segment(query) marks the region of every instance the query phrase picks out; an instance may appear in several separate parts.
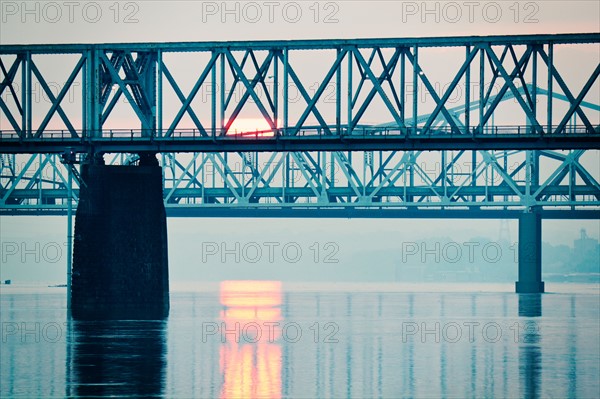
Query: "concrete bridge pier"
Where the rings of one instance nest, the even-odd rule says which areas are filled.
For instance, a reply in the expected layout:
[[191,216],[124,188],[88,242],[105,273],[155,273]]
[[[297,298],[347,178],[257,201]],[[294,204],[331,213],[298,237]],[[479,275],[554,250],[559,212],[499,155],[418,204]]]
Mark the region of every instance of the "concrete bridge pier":
[[541,276],[542,267],[541,258],[541,215],[535,211],[532,211],[521,214],[519,218],[518,267],[518,280],[516,283],[516,293],[544,293],[544,283]]
[[169,315],[169,300],[166,215],[163,202],[162,183],[162,171],[154,154],[140,154],[139,166],[106,166],[101,157],[92,157],[89,162],[81,166],[81,187],[79,203],[76,213],[71,294],[71,315],[76,319],[162,319]]

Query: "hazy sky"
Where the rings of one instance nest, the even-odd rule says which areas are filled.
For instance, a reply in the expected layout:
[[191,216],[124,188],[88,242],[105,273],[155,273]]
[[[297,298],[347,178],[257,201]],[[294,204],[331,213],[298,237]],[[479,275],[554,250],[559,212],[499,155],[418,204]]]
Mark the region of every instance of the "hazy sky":
[[476,1],[472,2],[418,1],[226,1],[120,1],[73,2],[69,6],[62,2],[26,2],[1,0],[2,22],[0,29],[2,43],[29,43],[187,41],[325,38],[396,37],[546,33],[592,32],[600,30],[600,7],[597,1]]
[[[169,1],[26,2],[1,0],[0,5],[0,44],[24,43],[119,42],[145,42],[327,38],[396,37],[547,33],[600,32],[600,1],[485,1],[463,2],[381,1],[259,1],[255,2]],[[459,242],[478,236],[498,238],[500,221],[410,220],[336,220],[168,219],[171,275],[184,280],[193,260],[198,261],[198,243],[215,242],[240,243],[276,241],[283,245],[290,242],[299,242],[306,253],[313,253],[308,248],[314,241],[322,245],[331,242],[338,242],[340,260],[364,246],[365,251],[399,248],[404,241],[435,236],[448,236]],[[2,217],[0,231],[2,243],[38,242],[49,250],[48,243],[61,242],[66,232],[65,218],[30,217]],[[545,221],[543,225],[543,239],[552,243],[571,243],[579,234],[579,227],[586,227],[588,235],[598,238],[600,231],[600,221]],[[64,269],[62,260],[45,266],[52,276],[60,275]],[[25,262],[21,266],[36,274],[41,266]],[[516,240],[516,222],[510,222],[512,239]],[[286,267],[295,268],[300,264],[286,263]]]

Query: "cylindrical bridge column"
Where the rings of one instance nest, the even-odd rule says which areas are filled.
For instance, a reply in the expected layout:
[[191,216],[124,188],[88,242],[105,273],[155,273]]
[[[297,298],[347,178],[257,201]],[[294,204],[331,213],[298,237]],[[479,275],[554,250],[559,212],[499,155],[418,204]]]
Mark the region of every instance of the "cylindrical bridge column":
[[516,283],[516,293],[544,293],[544,283],[541,276],[542,265],[541,262],[541,215],[537,212],[528,212],[519,216],[519,235],[518,250],[519,254],[518,275],[518,280]]

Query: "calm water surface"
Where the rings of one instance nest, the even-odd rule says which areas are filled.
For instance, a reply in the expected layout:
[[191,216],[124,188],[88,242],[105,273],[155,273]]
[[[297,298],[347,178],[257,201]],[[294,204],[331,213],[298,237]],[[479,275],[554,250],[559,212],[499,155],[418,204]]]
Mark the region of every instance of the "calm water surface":
[[2,337],[0,348],[0,396],[7,397],[147,396],[231,398],[246,397],[284,397],[301,398],[324,397],[600,397],[600,298],[598,285],[555,285],[547,288],[556,292],[542,295],[516,295],[510,285],[419,285],[405,286],[389,284],[295,284],[241,281],[172,287],[170,317],[164,321],[72,322],[67,316],[64,288],[1,286],[0,298]]

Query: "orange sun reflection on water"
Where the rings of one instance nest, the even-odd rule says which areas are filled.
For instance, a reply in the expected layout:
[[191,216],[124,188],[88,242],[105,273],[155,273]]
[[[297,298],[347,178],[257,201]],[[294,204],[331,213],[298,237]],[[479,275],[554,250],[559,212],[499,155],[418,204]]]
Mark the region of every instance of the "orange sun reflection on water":
[[223,377],[221,392],[221,398],[277,398],[281,397],[281,347],[278,341],[281,335],[280,323],[282,319],[281,310],[281,281],[223,281],[220,286],[220,299],[222,310],[220,315],[222,322],[222,336],[226,340],[220,346],[220,371]]

